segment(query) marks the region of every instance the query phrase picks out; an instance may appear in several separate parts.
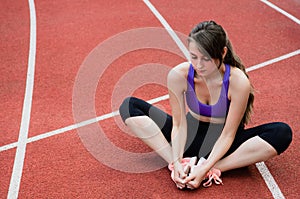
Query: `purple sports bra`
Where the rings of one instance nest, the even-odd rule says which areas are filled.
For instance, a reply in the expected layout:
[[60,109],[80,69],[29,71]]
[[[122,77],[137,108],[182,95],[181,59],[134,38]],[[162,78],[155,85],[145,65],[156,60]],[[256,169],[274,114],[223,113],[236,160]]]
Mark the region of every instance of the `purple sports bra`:
[[212,105],[209,105],[201,103],[198,99],[195,92],[194,77],[194,69],[191,63],[190,65],[187,80],[188,86],[187,84],[186,98],[187,104],[190,110],[195,113],[201,115],[208,117],[222,118],[226,116],[228,112],[229,108],[230,102],[228,99],[229,78],[230,76],[230,65],[226,64],[225,65],[225,72],[224,74],[222,87],[221,91],[220,96],[216,104]]

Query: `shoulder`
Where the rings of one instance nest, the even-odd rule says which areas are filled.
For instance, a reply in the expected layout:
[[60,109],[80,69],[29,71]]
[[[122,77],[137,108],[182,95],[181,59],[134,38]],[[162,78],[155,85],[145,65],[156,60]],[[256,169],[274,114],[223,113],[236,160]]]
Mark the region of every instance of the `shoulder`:
[[230,80],[231,83],[235,83],[233,85],[241,83],[239,84],[242,84],[244,86],[249,84],[250,86],[250,82],[248,78],[244,72],[240,69],[235,67],[231,67]]
[[189,62],[184,62],[180,64],[179,64],[173,68],[172,68],[168,74],[168,81],[170,80],[174,81],[179,80],[186,79],[188,72],[190,64]]
[[240,94],[244,93],[247,94],[250,92],[251,86],[249,79],[244,72],[240,69],[235,67],[231,67],[230,77],[230,81],[229,92],[231,95],[234,94]]
[[178,74],[183,75],[187,75],[189,69],[190,63],[188,62],[185,62],[181,63],[174,67],[170,70],[169,75],[173,75]]
[[180,87],[180,85],[185,86],[186,86],[186,80],[190,64],[189,62],[183,62],[172,68],[168,74],[167,80],[168,86],[168,87],[172,87],[177,86],[175,87]]

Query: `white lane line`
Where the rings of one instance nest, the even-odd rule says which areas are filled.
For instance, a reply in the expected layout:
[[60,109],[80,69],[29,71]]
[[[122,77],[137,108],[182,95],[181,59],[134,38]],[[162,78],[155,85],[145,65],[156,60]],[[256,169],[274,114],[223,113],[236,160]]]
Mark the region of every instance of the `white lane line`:
[[19,136],[17,144],[17,148],[14,163],[10,184],[8,192],[7,198],[14,199],[18,198],[18,196],[23,168],[27,142],[30,119],[32,100],[33,89],[34,81],[35,61],[36,53],[36,17],[34,1],[32,0],[28,0],[29,4],[30,14],[30,43],[28,61],[28,65],[25,94],[24,98],[22,116],[21,123],[19,132]]
[[[263,176],[264,180],[273,196],[277,198],[284,198],[284,197],[281,191],[273,177],[269,171],[267,167],[263,162],[262,164],[258,164],[259,166],[256,165],[262,176]],[[155,8],[148,0],[144,0],[144,1],[152,11],[154,14],[160,21],[164,26],[169,28],[168,32],[170,33],[174,32],[167,23],[164,19]],[[257,67],[256,69],[275,62],[281,60],[279,59],[280,60],[276,60],[265,62],[258,66],[255,67]],[[184,47],[186,46],[179,46],[179,48],[184,52],[188,50]],[[254,67],[252,70],[255,69]],[[281,192],[281,195],[277,195],[280,194]],[[283,197],[278,197],[281,196]]]
[[281,56],[264,62],[248,68],[245,70],[248,72],[261,68],[265,66],[270,65],[277,62],[281,61],[300,54],[300,49],[297,50],[292,52]]
[[174,31],[167,22],[162,16],[150,2],[151,1],[145,0],[143,0],[144,2],[153,13],[159,20],[164,27],[170,35],[181,50],[185,56],[188,61],[190,58],[189,53],[185,46]]
[[265,3],[265,4],[279,12],[295,22],[299,25],[300,24],[300,20],[294,16],[285,11],[277,6],[266,0],[261,0],[261,2]]
[[17,148],[17,142],[13,142],[15,143],[11,143],[0,147],[0,152],[15,148],[16,146]]
[[50,137],[54,135],[56,135],[69,131],[85,126],[107,119],[111,118],[117,115],[119,115],[119,112],[117,111],[113,112],[110,113],[106,114],[105,114],[96,118],[94,118],[80,122],[76,124],[70,125],[66,127],[52,131],[48,132],[49,133],[42,134],[32,137],[28,139],[28,143],[34,142],[36,141]]
[[285,198],[283,194],[277,184],[275,180],[271,174],[269,170],[265,164],[264,162],[258,162],[260,163],[256,163],[256,166],[263,178],[272,194],[275,199],[283,199]]

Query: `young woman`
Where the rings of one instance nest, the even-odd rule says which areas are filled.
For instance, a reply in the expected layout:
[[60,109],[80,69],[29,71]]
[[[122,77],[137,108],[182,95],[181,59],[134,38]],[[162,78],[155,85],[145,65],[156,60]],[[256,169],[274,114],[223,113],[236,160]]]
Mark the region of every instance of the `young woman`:
[[[249,121],[254,98],[252,86],[246,73],[245,68],[233,50],[231,43],[224,29],[213,21],[206,21],[197,25],[191,32],[188,39],[188,46],[191,61],[180,64],[172,69],[168,76],[169,99],[172,111],[172,117],[155,107],[140,99],[133,97],[126,98],[120,107],[120,113],[124,122],[132,131],[171,165],[173,170],[172,177],[178,188],[197,188],[210,171],[225,171],[246,166],[261,161],[267,160],[281,153],[287,149],[292,139],[292,130],[287,124],[279,122],[264,124],[253,128],[245,129],[245,125]],[[182,162],[184,157],[195,157],[206,157],[205,162],[189,171],[185,170]],[[188,110],[186,114],[186,103]]]

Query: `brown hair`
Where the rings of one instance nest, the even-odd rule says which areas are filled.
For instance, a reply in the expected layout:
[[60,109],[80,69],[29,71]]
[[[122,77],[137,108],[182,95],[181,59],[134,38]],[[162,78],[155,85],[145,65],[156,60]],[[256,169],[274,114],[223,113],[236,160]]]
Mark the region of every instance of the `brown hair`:
[[[199,50],[210,57],[214,59],[218,59],[220,64],[218,67],[220,67],[222,63],[228,64],[234,67],[236,67],[242,70],[249,79],[248,75],[246,72],[245,67],[239,58],[234,51],[231,43],[224,29],[214,21],[204,21],[195,26],[192,30],[189,35],[188,42],[195,41],[199,46]],[[247,105],[246,110],[243,117],[241,123],[246,124],[249,122],[253,108],[254,96],[253,86],[251,84],[251,89]],[[227,53],[224,60],[222,56],[225,45],[228,48]]]

